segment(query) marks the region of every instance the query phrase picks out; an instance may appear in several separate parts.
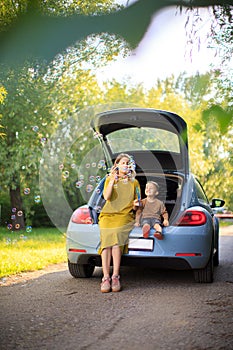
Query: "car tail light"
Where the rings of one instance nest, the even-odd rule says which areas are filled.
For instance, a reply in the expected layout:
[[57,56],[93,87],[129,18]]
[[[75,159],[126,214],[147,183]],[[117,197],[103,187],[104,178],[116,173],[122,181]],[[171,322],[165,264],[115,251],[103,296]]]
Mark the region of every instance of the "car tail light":
[[86,207],[81,207],[83,208],[79,208],[73,213],[72,220],[73,223],[82,224],[92,224],[92,219],[90,215],[89,209]]
[[207,219],[205,213],[201,211],[193,210],[187,210],[185,213],[177,223],[177,226],[198,226],[203,225],[206,223]]
[[83,249],[69,248],[69,252],[76,252],[81,253],[85,253],[88,252],[84,249]]

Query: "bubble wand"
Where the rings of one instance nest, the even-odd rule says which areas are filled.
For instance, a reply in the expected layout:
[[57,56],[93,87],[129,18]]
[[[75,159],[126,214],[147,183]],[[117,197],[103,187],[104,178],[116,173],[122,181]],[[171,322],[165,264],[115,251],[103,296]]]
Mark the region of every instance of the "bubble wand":
[[136,192],[139,205],[140,206],[141,197],[140,192],[140,191],[139,187],[136,187]]

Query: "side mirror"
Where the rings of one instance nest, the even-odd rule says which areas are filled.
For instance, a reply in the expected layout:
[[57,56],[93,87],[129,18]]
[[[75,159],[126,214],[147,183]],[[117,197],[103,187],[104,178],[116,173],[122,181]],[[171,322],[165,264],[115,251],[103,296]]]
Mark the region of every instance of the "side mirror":
[[216,198],[213,198],[210,206],[212,207],[210,208],[219,208],[224,206],[225,202],[224,200]]

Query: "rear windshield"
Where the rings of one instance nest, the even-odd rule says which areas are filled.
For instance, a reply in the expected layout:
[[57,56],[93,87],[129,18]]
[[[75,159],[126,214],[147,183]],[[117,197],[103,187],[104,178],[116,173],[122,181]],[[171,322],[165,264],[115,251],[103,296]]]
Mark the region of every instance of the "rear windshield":
[[115,131],[108,135],[107,136],[108,143],[113,153],[125,152],[125,150],[129,151],[138,150],[136,151],[145,150],[151,150],[166,151],[180,153],[180,145],[178,135],[166,130],[150,128],[151,127],[144,127],[138,128],[129,128]]

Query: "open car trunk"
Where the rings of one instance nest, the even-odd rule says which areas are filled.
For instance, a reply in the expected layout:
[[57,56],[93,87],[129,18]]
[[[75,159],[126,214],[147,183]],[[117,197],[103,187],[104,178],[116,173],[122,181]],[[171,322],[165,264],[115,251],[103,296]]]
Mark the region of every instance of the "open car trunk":
[[[131,109],[123,109],[108,111],[100,114],[92,121],[91,125],[102,146],[108,167],[112,166],[116,158],[119,153],[127,153],[133,157],[136,167],[136,177],[141,186],[142,198],[145,197],[145,188],[146,182],[150,180],[155,181],[159,184],[159,193],[158,198],[164,202],[169,214],[169,221],[171,222],[180,210],[181,196],[184,182],[189,173],[188,152],[187,126],[184,120],[179,116],[173,113],[166,111],[150,109],[135,108]],[[92,210],[97,210],[97,215],[103,204],[103,198],[93,195],[89,203]]]
[[[176,174],[158,174],[148,173],[146,174],[138,174],[136,177],[140,184],[142,198],[145,198],[145,186],[147,181],[156,181],[159,186],[159,193],[157,198],[163,201],[165,205],[168,212],[169,218],[171,224],[175,219],[180,210],[181,204],[181,197],[183,184],[184,180],[183,176]],[[98,224],[98,217],[103,206],[105,201],[102,195],[103,188],[104,184],[104,178],[99,185],[98,190],[93,193],[90,199],[88,204],[92,217],[93,223]]]

